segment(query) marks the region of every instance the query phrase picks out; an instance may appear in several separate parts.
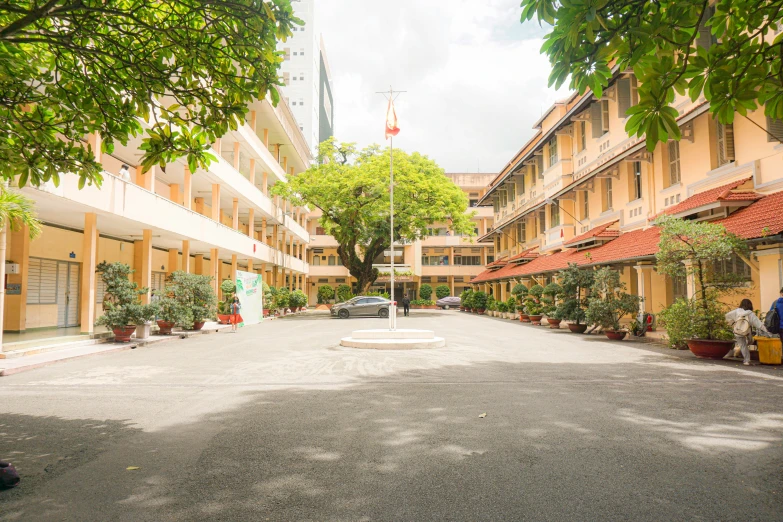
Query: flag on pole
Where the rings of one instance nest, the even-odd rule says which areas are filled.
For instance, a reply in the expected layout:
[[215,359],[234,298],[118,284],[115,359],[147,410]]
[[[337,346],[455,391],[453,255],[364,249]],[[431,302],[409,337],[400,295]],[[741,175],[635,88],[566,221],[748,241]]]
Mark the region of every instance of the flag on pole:
[[398,121],[392,100],[390,99],[389,101],[386,118],[385,134],[387,140],[392,136],[396,136],[400,130],[398,126]]

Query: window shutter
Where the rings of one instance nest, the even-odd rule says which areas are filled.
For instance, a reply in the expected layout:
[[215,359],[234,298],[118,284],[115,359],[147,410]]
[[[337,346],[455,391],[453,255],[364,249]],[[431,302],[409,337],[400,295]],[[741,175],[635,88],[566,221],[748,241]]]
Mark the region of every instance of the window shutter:
[[714,15],[715,10],[713,6],[708,6],[698,30],[698,35],[696,41],[696,45],[705,49],[705,50],[709,50],[716,41],[715,37],[711,33],[710,27],[706,26],[706,22]]
[[543,179],[544,175],[543,177],[544,165],[543,156],[536,156],[536,168],[538,175],[538,179]]
[[600,101],[592,104],[590,108],[590,119],[592,131],[592,138],[600,138],[604,134],[603,130],[602,119],[602,107]]
[[631,78],[622,78],[617,81],[618,118],[623,119],[626,117],[626,113],[631,106],[632,102],[631,95]]
[[771,142],[774,141],[783,142],[783,120],[771,118],[767,115],[767,130],[768,132],[767,141]]
[[719,166],[735,160],[734,153],[733,126],[732,124],[722,124],[718,122],[717,127],[718,155],[718,162]]

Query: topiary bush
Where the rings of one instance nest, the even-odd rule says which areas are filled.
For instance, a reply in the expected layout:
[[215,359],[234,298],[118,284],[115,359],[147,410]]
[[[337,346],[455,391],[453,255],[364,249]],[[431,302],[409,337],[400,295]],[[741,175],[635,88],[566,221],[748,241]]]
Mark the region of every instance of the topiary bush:
[[482,291],[478,291],[473,293],[472,300],[473,308],[481,311],[486,309],[488,297],[486,293]]
[[450,295],[450,287],[447,285],[443,284],[436,286],[435,293],[437,298],[440,299],[444,298]]
[[432,286],[428,284],[424,284],[420,286],[419,294],[420,298],[424,300],[430,300],[433,292]]
[[336,294],[336,298],[338,302],[344,302],[349,300],[353,298],[354,296],[349,285],[345,284],[341,284],[337,287]]
[[317,299],[319,304],[327,304],[335,297],[335,292],[333,288],[329,285],[323,285],[318,288]]

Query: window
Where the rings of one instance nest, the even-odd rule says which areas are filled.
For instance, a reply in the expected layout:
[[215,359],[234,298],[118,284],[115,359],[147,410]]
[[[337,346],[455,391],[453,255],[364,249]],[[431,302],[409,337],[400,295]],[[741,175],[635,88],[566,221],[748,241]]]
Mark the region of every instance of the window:
[[493,263],[494,261],[494,255],[487,255],[487,264]]
[[465,266],[481,266],[481,255],[476,255],[474,256],[455,256],[454,261],[454,265]]
[[638,98],[636,77],[620,78],[616,84],[618,108],[618,116],[621,120],[627,117],[627,112],[630,108],[638,103]]
[[612,198],[613,194],[612,193],[613,188],[612,185],[612,178],[604,178],[604,203],[603,210],[608,211],[612,209],[613,205]]
[[604,100],[594,103],[590,108],[590,116],[593,138],[600,138],[609,131],[609,109],[608,100]]
[[602,115],[601,119],[602,125],[603,134],[609,132],[609,104],[608,100],[601,101]]
[[768,135],[767,136],[767,141],[772,142],[776,141],[779,142],[783,142],[783,120],[771,118],[768,115],[766,118]]
[[304,48],[300,48],[299,55],[300,56],[302,57],[305,56],[305,52]]
[[544,163],[543,156],[536,156],[536,170],[538,179],[543,179]]
[[523,173],[523,175],[519,177],[519,182],[518,186],[519,190],[519,195],[524,195],[526,191],[526,177]]
[[713,279],[718,281],[722,280],[733,281],[737,280],[746,281],[751,281],[752,279],[750,266],[745,263],[738,255],[732,254],[729,258],[715,261],[712,266],[713,270]]
[[680,159],[679,142],[675,141],[668,141],[669,181],[669,186],[679,184],[681,180],[680,163]]
[[449,266],[449,255],[422,255],[422,266]]
[[589,219],[589,193],[586,189],[584,192],[583,190],[583,214],[582,212],[583,219]]
[[642,181],[641,166],[641,162],[633,162],[632,166],[633,188],[633,193],[634,199],[642,199]]
[[581,145],[580,152],[585,150],[586,148],[587,139],[586,122],[583,120],[579,122],[580,134]]
[[300,81],[304,81],[304,73],[300,73],[299,81],[300,79]]
[[478,199],[470,199],[469,201],[469,205],[470,207],[474,207],[477,205],[478,201]]
[[438,276],[437,278],[437,282],[440,283],[447,283],[448,281],[448,276]]
[[[30,257],[29,259],[27,287],[27,304],[55,304],[57,301],[57,261]],[[101,279],[97,275],[95,279]]]
[[548,146],[549,156],[549,167],[551,167],[557,163],[558,161],[557,136],[553,136],[549,142]]
[[733,132],[733,124],[722,124],[718,121],[716,131],[717,131],[718,157],[718,166],[724,165],[735,160]]
[[329,255],[328,258],[328,265],[331,266],[335,266],[336,264],[336,256],[332,255]]
[[560,225],[560,209],[559,205],[556,200],[554,203],[550,205],[550,228],[556,227]]
[[526,240],[527,235],[526,232],[526,221],[522,221],[517,224],[517,233],[518,241],[523,244]]
[[321,262],[321,257],[317,255],[314,255],[312,259],[311,264],[315,266],[320,266]]
[[545,217],[545,213],[546,212],[542,211],[538,213],[539,229],[539,234],[544,234],[546,229]]

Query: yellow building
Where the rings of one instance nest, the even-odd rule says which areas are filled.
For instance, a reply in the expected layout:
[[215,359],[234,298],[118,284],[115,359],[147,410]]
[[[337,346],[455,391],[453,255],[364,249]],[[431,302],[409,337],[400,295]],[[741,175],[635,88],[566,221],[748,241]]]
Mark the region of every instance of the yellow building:
[[[63,333],[92,333],[96,317],[101,313],[102,283],[95,270],[97,263],[121,261],[135,269],[134,277],[140,285],[154,290],[163,287],[165,276],[176,270],[213,276],[216,292],[221,281],[239,270],[261,273],[270,285],[303,288],[308,268],[304,250],[310,238],[305,228],[306,209],[292,207],[288,202],[269,195],[269,188],[308,168],[312,158],[293,115],[285,102],[274,108],[267,98],[252,103],[246,124],[215,141],[213,148],[219,158],[205,171],[190,172],[184,159],[143,173],[138,166],[141,155],[139,138],[97,158],[105,168],[103,186],[78,189],[76,176],[63,176],[59,186],[49,183],[37,188],[25,187],[21,192],[33,199],[44,225],[41,237],[30,242],[25,231],[9,234],[6,257],[7,277],[3,330],[7,332],[25,332],[33,329],[60,328]],[[101,150],[95,136],[89,137],[94,150]]]
[[[451,180],[464,191],[470,202],[470,211],[475,212],[475,237],[455,236],[445,224],[432,226],[428,237],[410,244],[395,245],[395,249],[402,252],[395,259],[395,296],[406,294],[417,299],[420,284],[429,284],[434,288],[444,284],[449,286],[451,295],[457,295],[470,286],[470,280],[481,272],[486,263],[494,260],[494,253],[491,241],[476,241],[477,236],[483,236],[492,227],[493,219],[492,209],[486,206],[478,206],[486,191],[487,185],[497,174],[477,173],[445,173]],[[326,235],[319,225],[320,211],[316,210],[307,215],[307,229],[311,239],[308,256],[309,269],[308,294],[311,302],[316,302],[318,286],[329,285],[335,288],[341,284],[352,284],[356,281],[341,263],[337,251],[338,244],[332,236]],[[382,274],[370,290],[376,291],[390,291],[390,273],[391,257],[379,255],[374,265]]]
[[494,241],[497,257],[472,284],[505,299],[515,283],[546,283],[570,262],[585,266],[609,265],[621,270],[629,290],[643,297],[646,311],[658,312],[677,297],[693,295],[693,281],[677,281],[655,272],[658,232],[651,222],[662,213],[690,219],[717,221],[748,241],[752,256],[719,263],[714,269],[735,272],[747,279],[746,293],[758,308],[768,307],[783,285],[783,173],[779,166],[783,160],[783,122],[766,118],[761,109],[744,117],[737,115],[733,125],[721,125],[709,114],[706,100],[681,97],[674,102],[683,139],[659,144],[651,154],[642,139],[625,134],[626,110],[637,102],[635,78],[629,72],[617,72],[600,100],[588,92],[581,96],[574,94],[552,106],[534,125],[536,133],[495,179],[481,202],[494,204],[495,227],[480,240]]

